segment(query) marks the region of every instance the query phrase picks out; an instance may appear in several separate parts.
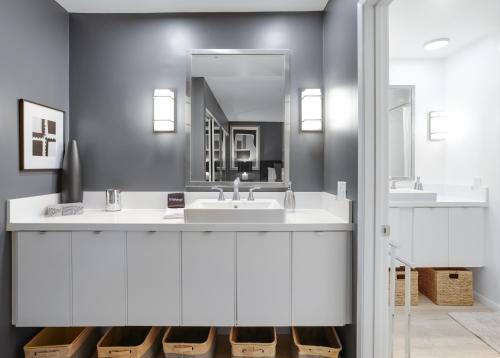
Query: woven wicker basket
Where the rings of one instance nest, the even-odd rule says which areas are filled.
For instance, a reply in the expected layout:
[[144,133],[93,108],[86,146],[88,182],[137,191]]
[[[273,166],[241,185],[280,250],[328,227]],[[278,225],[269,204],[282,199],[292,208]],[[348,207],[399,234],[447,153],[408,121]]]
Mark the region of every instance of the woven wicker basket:
[[[405,303],[405,267],[397,267],[396,270],[395,300],[395,305],[399,306],[403,306]],[[418,305],[419,301],[419,272],[416,270],[411,270],[411,305]]]
[[183,357],[200,358],[213,358],[215,350],[216,330],[214,327],[169,327],[166,332],[163,338],[163,350],[165,358],[179,358]]
[[93,354],[96,350],[96,344],[100,337],[98,330],[94,328],[74,327],[62,327],[60,328],[52,327],[42,329],[24,348],[25,358],[37,358],[41,357],[50,358],[87,358]]
[[292,358],[338,358],[342,348],[340,340],[334,327],[292,327],[293,345],[292,344],[293,353]]
[[97,345],[98,358],[122,357],[123,358],[157,358],[159,352],[161,348],[162,331],[162,327],[112,327],[101,339]]
[[230,334],[231,352],[233,357],[243,358],[258,357],[260,358],[267,357],[271,358],[276,356],[277,335],[274,327],[232,327]]
[[463,268],[423,268],[419,270],[419,283],[420,291],[424,294],[437,305],[468,306],[473,305],[473,276],[470,270]]

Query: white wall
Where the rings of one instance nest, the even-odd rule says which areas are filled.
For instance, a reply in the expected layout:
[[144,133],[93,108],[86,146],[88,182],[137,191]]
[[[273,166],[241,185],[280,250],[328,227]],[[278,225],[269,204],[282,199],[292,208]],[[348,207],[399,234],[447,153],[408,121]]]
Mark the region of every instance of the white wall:
[[446,141],[445,164],[445,184],[471,184],[474,177],[482,177],[484,185],[489,188],[489,198],[490,202],[486,218],[486,244],[487,266],[476,272],[476,291],[483,296],[500,306],[500,33],[468,47],[448,58],[445,67],[446,99],[446,108],[450,116],[450,128],[449,137]]
[[444,110],[445,104],[445,72],[443,60],[391,60],[390,67],[390,85],[415,85],[415,170],[416,176],[421,176],[423,182],[430,183],[443,183],[445,176],[443,164],[445,158],[445,142],[432,142],[427,140],[427,120],[429,111],[437,111]]

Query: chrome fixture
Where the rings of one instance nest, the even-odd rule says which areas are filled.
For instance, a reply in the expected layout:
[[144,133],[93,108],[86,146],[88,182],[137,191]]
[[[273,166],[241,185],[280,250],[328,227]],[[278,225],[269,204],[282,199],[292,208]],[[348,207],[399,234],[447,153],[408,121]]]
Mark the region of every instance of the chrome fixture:
[[233,184],[233,201],[239,201],[240,199],[239,189],[240,179],[238,176],[234,181]]
[[216,190],[219,192],[218,199],[216,200],[220,201],[224,201],[225,200],[224,193],[224,189],[222,187],[218,186],[214,186],[210,189],[215,190]]
[[258,190],[262,188],[260,187],[256,186],[249,189],[248,199],[246,200],[250,201],[254,201],[255,200],[253,194],[254,190]]
[[107,189],[106,192],[106,201],[105,210],[108,211],[121,211],[122,209],[121,196],[121,191],[117,189]]
[[422,184],[419,176],[418,175],[416,182],[414,184],[414,190],[424,191],[423,190],[423,184]]

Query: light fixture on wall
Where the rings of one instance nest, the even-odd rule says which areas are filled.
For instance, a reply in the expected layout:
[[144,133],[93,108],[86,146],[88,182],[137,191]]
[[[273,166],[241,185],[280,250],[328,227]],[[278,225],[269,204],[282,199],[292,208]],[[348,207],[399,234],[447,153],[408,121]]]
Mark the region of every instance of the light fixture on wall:
[[175,132],[175,91],[171,89],[154,89],[154,107],[153,130],[155,132]]
[[323,131],[323,110],[322,89],[301,89],[301,121],[300,125],[302,131]]
[[445,47],[450,43],[450,39],[448,38],[440,38],[429,41],[423,45],[423,46],[426,51],[433,51],[441,49]]
[[429,120],[428,124],[429,132],[429,140],[436,141],[445,140],[447,136],[448,132],[448,113],[441,111],[433,111],[429,113]]

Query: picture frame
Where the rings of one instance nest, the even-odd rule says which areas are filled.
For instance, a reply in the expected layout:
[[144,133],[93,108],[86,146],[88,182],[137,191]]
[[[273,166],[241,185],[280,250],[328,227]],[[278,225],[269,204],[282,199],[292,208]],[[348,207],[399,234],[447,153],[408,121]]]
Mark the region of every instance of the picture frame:
[[238,170],[238,161],[251,161],[253,170],[260,170],[260,126],[251,126],[243,125],[245,126],[231,125],[230,132],[231,170]]
[[19,99],[19,133],[20,155],[20,170],[25,171],[58,170],[62,169],[62,165],[65,146],[65,135],[66,127],[64,111],[24,99]]

